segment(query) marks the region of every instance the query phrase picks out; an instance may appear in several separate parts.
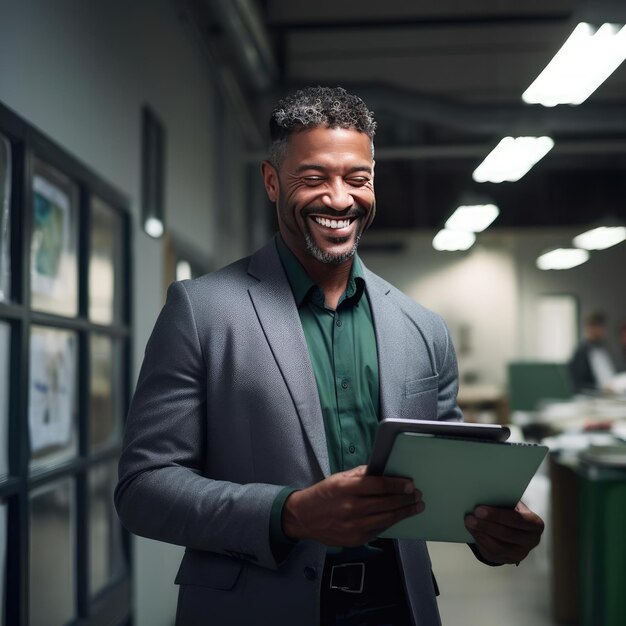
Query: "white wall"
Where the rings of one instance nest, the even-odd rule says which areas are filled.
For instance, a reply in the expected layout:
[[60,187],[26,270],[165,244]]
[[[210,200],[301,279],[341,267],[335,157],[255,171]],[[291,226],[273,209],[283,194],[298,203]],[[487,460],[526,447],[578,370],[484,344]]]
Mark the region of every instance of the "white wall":
[[[134,373],[136,377],[148,336],[162,304],[163,243],[148,238],[139,227],[140,197],[140,125],[142,104],[149,104],[163,120],[167,136],[166,193],[166,221],[174,233],[219,264],[220,254],[216,232],[215,182],[216,95],[207,63],[185,34],[170,0],[113,0],[101,1],[67,0],[19,2],[0,0],[0,100],[129,197],[134,225]],[[137,626],[159,626],[173,623],[176,589],[172,582],[182,553],[179,548],[138,539],[135,543]],[[243,239],[235,229],[228,242],[228,250],[237,249]]]
[[[568,245],[578,230],[544,231],[502,231],[494,229],[478,236],[478,242],[467,252],[452,253],[436,252],[431,243],[434,234],[378,233],[365,234],[365,239],[373,241],[403,241],[406,248],[400,253],[362,252],[362,258],[369,268],[381,275],[417,301],[443,315],[449,325],[459,353],[459,366],[461,378],[474,374],[478,376],[478,382],[494,384],[504,389],[506,383],[506,365],[511,359],[537,359],[537,303],[541,295],[569,293],[579,299],[582,317],[595,310],[606,311],[614,328],[626,317],[626,291],[623,286],[626,263],[626,242],[606,251],[596,251],[585,265],[566,271],[539,271],[534,264],[537,256],[548,247]],[[469,328],[469,351],[460,350],[463,327]]]
[[580,332],[585,318],[594,311],[602,311],[607,314],[610,333],[609,338],[615,345],[617,338],[617,328],[622,321],[626,320],[626,291],[624,287],[626,267],[626,242],[603,251],[595,251],[591,253],[591,259],[582,265],[567,271],[539,271],[534,265],[534,259],[547,248],[569,242],[582,229],[570,230],[560,234],[552,232],[536,233],[517,238],[515,253],[517,261],[520,291],[523,295],[521,313],[521,335],[520,356],[529,358],[533,356],[536,308],[539,297],[546,294],[572,294],[578,298],[579,308]]

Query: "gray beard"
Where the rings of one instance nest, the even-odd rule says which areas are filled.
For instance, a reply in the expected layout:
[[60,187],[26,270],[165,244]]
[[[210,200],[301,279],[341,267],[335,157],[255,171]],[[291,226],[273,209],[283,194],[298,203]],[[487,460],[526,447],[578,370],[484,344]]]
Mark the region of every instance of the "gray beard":
[[318,261],[325,264],[339,265],[352,258],[356,254],[362,233],[363,232],[357,232],[352,248],[346,252],[341,254],[333,254],[325,251],[318,247],[310,233],[308,231],[304,233],[308,252]]

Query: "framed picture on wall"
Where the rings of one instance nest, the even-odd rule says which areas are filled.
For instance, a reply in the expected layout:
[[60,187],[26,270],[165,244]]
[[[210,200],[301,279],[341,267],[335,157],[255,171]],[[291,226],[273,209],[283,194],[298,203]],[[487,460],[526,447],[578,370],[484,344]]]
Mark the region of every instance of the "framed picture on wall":
[[78,290],[77,273],[78,189],[76,184],[55,169],[37,161],[32,183],[33,201],[33,214],[31,240],[31,292],[33,308],[61,315],[76,316],[78,309]]
[[75,332],[38,326],[32,329],[30,341],[29,392],[29,408],[28,412],[31,455],[31,468],[38,468],[43,465],[52,465],[68,459],[75,455],[77,450],[76,411],[77,337]]
[[123,269],[125,262],[122,233],[123,228],[120,216],[112,207],[97,197],[92,197],[91,202],[89,273],[89,317],[91,321],[100,324],[119,323],[122,315]]

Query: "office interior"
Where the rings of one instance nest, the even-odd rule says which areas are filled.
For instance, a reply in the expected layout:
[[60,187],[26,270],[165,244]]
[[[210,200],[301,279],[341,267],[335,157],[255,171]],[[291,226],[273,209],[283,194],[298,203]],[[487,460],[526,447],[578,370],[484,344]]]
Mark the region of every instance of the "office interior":
[[[510,424],[514,439],[545,443],[551,450],[523,498],[547,523],[541,545],[518,567],[490,568],[478,562],[465,545],[430,543],[443,624],[581,624],[609,626],[625,623],[626,516],[626,391],[623,386],[579,396],[570,386],[566,365],[583,334],[585,318],[598,310],[607,316],[607,345],[617,373],[626,367],[618,341],[618,326],[626,320],[626,242],[588,252],[586,261],[569,269],[539,269],[536,259],[549,250],[574,247],[573,238],[593,228],[626,226],[626,63],[620,64],[582,104],[547,106],[523,102],[522,95],[579,23],[625,25],[624,2],[560,0],[410,3],[397,0],[300,3],[275,0],[0,1],[0,582],[2,625],[123,624],[168,626],[174,623],[177,591],[174,580],[183,548],[127,535],[118,524],[111,501],[124,417],[148,339],[170,282],[212,271],[254,251],[274,235],[276,224],[258,172],[266,147],[266,120],[276,99],[293,88],[310,84],[342,85],[362,96],[377,117],[376,156],[377,218],[359,249],[364,263],[420,303],[440,313],[449,325],[459,358],[460,400],[467,421]],[[550,136],[555,146],[516,182],[475,182],[471,173],[505,136]],[[500,213],[467,250],[435,250],[433,240],[458,205],[495,204]]]

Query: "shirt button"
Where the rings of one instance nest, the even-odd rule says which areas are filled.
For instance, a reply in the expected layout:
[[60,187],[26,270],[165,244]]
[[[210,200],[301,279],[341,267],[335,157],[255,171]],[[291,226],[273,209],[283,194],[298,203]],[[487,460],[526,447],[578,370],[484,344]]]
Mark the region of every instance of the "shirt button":
[[354,454],[356,450],[356,446],[354,444],[350,444],[348,448],[349,453]]
[[341,327],[342,325],[342,321],[341,319],[337,319],[336,321],[336,325],[337,327]]
[[344,390],[348,388],[349,386],[349,382],[347,380],[343,380],[341,384],[341,386]]
[[304,575],[307,580],[312,581],[316,580],[317,576],[317,573],[315,568],[310,566],[306,566],[304,569]]

